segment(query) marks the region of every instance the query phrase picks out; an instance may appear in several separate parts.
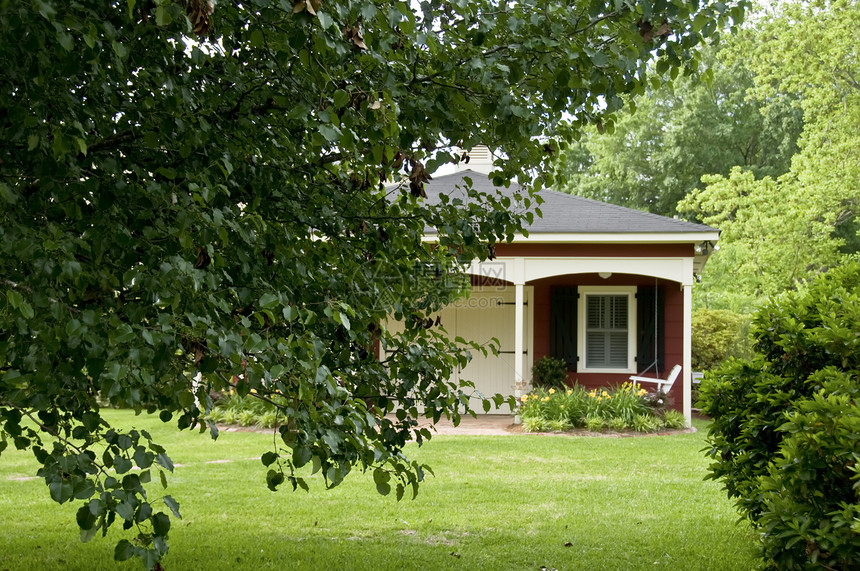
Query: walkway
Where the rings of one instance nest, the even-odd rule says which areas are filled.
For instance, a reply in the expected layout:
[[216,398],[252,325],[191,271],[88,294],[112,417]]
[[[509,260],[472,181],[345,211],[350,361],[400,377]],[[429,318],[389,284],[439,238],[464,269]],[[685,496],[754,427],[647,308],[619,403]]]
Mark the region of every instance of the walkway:
[[[513,415],[505,415],[501,414],[493,415],[479,414],[476,419],[469,415],[463,415],[458,426],[454,427],[451,421],[443,417],[435,426],[435,434],[444,435],[505,435],[520,432],[521,428],[513,426]],[[420,418],[418,427],[430,427],[432,423],[431,419]]]

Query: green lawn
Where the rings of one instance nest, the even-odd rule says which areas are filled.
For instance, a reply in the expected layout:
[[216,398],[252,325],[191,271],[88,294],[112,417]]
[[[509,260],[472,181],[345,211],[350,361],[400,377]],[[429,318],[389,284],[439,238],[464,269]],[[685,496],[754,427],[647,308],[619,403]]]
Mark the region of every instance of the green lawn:
[[[738,516],[717,484],[703,481],[707,462],[701,453],[704,432],[671,436],[632,438],[561,437],[532,435],[486,437],[470,436],[438,436],[423,447],[412,450],[412,456],[431,465],[437,475],[426,480],[416,501],[398,501],[377,495],[370,475],[352,473],[339,488],[326,492],[317,480],[310,493],[266,490],[264,468],[258,459],[272,435],[249,433],[223,433],[216,443],[204,435],[175,432],[152,419],[110,410],[108,417],[115,423],[147,428],[167,448],[177,466],[167,491],[180,501],[184,520],[175,520],[165,569],[539,569],[694,569],[747,570],[756,566],[754,540],[749,528],[735,523]],[[32,478],[36,465],[28,454],[7,450],[0,458],[0,570],[138,568],[138,563],[113,564],[112,558],[115,536],[80,544],[74,517],[77,505],[58,506],[50,500],[43,482]]]

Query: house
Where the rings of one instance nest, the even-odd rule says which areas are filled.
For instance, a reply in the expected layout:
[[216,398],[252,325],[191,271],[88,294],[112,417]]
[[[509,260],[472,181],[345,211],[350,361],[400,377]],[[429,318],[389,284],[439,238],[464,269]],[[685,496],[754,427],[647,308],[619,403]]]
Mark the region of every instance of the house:
[[[533,362],[547,355],[564,359],[568,365],[568,381],[591,387],[620,384],[633,375],[664,377],[675,364],[682,364],[682,375],[669,392],[674,407],[683,412],[689,423],[691,412],[691,293],[696,274],[700,274],[720,234],[714,228],[547,190],[541,192],[543,218],[535,217],[527,236],[518,236],[510,243],[495,246],[496,259],[471,264],[472,295],[441,311],[440,319],[449,334],[484,343],[495,337],[500,341],[500,355],[476,356],[458,375],[459,379],[470,379],[482,394],[522,395],[529,390]],[[434,177],[425,189],[429,201],[439,200],[440,194],[461,195],[466,176],[477,190],[512,194],[514,189],[496,188],[487,175],[492,168],[492,157],[484,147],[471,152],[471,161],[452,174]],[[429,230],[427,240],[432,240],[433,230]]]

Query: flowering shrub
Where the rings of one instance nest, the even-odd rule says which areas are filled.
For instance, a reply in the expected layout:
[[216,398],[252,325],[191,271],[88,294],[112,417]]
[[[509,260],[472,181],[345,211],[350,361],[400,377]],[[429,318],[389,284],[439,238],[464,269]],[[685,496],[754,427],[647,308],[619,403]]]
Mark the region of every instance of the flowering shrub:
[[[565,429],[562,427],[586,428],[593,431],[608,428],[612,430],[635,429],[641,431],[655,431],[665,426],[672,428],[678,427],[678,412],[666,410],[666,422],[660,413],[666,404],[666,397],[661,393],[657,396],[629,382],[619,386],[588,390],[578,385],[561,390],[553,388],[545,389],[539,388],[521,397],[519,410],[525,432],[536,432]],[[681,427],[685,422],[681,414]]]

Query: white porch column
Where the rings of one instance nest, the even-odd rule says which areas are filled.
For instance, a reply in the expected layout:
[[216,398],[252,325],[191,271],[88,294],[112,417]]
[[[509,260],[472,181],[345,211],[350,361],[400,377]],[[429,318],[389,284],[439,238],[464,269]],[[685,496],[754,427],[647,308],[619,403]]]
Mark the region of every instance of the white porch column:
[[683,291],[683,361],[682,365],[683,399],[683,412],[688,426],[691,425],[692,406],[691,397],[691,339],[692,329],[691,325],[692,305],[692,284],[686,283],[682,285]]

